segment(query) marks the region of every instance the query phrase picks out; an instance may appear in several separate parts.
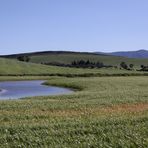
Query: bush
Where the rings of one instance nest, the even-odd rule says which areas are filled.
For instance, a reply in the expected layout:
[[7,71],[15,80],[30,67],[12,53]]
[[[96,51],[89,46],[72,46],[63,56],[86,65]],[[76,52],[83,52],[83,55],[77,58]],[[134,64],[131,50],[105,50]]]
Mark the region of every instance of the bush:
[[28,56],[21,56],[17,57],[17,60],[21,61],[28,62],[30,61],[30,57]]
[[128,66],[125,62],[121,62],[120,65],[121,68],[128,70]]

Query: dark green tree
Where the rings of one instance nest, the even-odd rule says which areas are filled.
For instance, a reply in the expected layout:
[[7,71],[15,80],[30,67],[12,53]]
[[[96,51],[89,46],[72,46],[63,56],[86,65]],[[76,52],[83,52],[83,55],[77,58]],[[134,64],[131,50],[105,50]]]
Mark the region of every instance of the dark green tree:
[[129,64],[129,66],[132,70],[134,66],[134,64]]
[[28,62],[30,61],[30,57],[28,56],[21,56],[17,57],[17,60],[21,61]]
[[120,65],[120,67],[127,70],[128,69],[128,65],[124,62],[121,62]]
[[145,66],[143,65],[141,65],[142,70]]

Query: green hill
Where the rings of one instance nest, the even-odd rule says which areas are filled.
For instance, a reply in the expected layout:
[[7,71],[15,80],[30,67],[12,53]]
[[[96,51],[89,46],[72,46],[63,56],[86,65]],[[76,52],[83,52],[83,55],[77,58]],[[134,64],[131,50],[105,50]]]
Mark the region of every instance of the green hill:
[[[72,61],[77,60],[89,60],[95,62],[99,61],[102,62],[107,65],[119,66],[122,61],[126,62],[128,64],[134,64],[135,66],[135,68],[139,68],[142,65],[148,65],[148,59],[127,58],[125,57],[115,56],[99,54],[88,53],[72,52],[53,51],[52,51],[47,51],[45,52],[28,53],[22,55],[26,55],[30,56],[31,60],[31,62],[36,63],[54,63],[67,64],[71,64]],[[18,54],[16,55],[12,55],[6,56],[4,57],[11,58],[15,58],[23,54]]]
[[17,74],[15,75],[20,74],[20,75],[27,74],[37,74],[46,73],[50,72],[48,71],[51,69],[46,66],[41,65],[37,64],[28,63],[16,61],[17,60],[12,60],[8,59],[0,58],[0,74],[2,75],[6,75],[13,74],[11,75],[15,74],[13,75]]
[[0,73],[1,77],[3,75],[41,75],[46,76],[44,75],[51,76],[49,75],[60,76],[90,76],[95,75],[93,76],[111,75],[136,75],[143,74],[143,72],[130,71],[117,69],[110,68],[106,68],[96,69],[97,68],[91,69],[73,68],[64,67],[52,66],[48,66],[39,64],[22,62],[16,60],[10,59],[0,58]]
[[59,74],[74,73],[78,74],[76,73],[81,73],[83,72],[79,69],[77,70],[72,68],[68,68],[53,66],[48,66],[39,64],[23,62],[17,61],[18,60],[8,59],[0,58],[0,75],[44,75]]
[[134,64],[136,68],[138,68],[142,65],[148,65],[148,59],[140,59],[130,58],[115,56],[98,55],[93,54],[71,53],[72,54],[67,53],[55,54],[57,53],[53,53],[51,54],[39,55],[35,55],[31,56],[31,62],[38,63],[45,62],[49,62],[49,63],[51,62],[69,64],[73,61],[76,60],[81,60],[81,59],[85,60],[89,60],[95,62],[99,61],[102,62],[107,65],[119,66],[122,61],[126,62],[128,64]]

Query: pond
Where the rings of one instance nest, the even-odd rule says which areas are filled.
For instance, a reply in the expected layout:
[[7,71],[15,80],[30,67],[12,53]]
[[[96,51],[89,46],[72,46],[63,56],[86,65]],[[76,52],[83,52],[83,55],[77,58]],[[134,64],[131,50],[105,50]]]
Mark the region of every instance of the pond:
[[65,88],[51,86],[43,85],[41,84],[45,81],[41,80],[34,80],[32,81],[12,81],[0,82],[0,100],[13,99],[17,99],[26,97],[41,96],[57,95],[64,94],[69,94],[73,92],[72,90]]

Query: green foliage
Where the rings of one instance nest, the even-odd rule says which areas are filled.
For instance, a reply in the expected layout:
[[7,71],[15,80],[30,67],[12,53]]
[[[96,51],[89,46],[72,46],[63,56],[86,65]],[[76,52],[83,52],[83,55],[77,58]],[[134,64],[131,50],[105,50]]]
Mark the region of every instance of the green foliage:
[[28,62],[30,61],[30,57],[28,56],[19,56],[18,55],[17,60],[21,61]]
[[148,71],[148,66],[141,65],[141,70],[139,71]]
[[73,67],[84,68],[100,68],[107,67],[111,67],[113,66],[109,66],[102,64],[104,63],[97,61],[99,62],[92,62],[88,60],[87,61],[82,60],[78,61],[71,61],[73,62],[69,65]]
[[128,65],[124,62],[121,62],[120,65],[120,67],[127,70],[128,69]]
[[135,64],[129,64],[129,68],[133,69],[134,65]]

